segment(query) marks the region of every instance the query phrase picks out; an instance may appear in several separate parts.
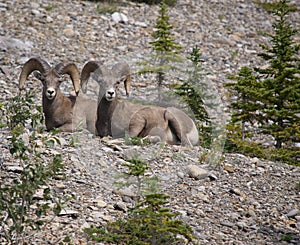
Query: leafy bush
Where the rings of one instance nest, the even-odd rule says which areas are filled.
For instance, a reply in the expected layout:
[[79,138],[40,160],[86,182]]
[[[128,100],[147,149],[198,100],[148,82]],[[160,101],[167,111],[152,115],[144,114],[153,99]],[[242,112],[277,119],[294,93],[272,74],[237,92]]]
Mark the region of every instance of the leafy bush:
[[[0,220],[1,226],[0,233],[4,240],[11,244],[27,244],[25,237],[30,230],[40,229],[43,224],[42,216],[46,215],[51,210],[56,214],[60,213],[61,204],[48,186],[48,181],[60,173],[63,168],[62,161],[62,157],[59,155],[50,156],[50,160],[44,157],[41,148],[56,139],[53,135],[42,136],[37,133],[43,128],[40,123],[44,121],[41,112],[41,108],[33,104],[35,91],[29,91],[23,96],[20,94],[12,99],[8,104],[6,108],[2,105],[1,111],[6,120],[3,120],[2,127],[9,127],[11,136],[9,148],[11,153],[15,160],[19,162],[20,168],[20,173],[15,175],[10,176],[9,180],[1,180],[0,185]],[[42,196],[36,199],[36,192],[42,189]],[[26,127],[31,126],[29,130]]]

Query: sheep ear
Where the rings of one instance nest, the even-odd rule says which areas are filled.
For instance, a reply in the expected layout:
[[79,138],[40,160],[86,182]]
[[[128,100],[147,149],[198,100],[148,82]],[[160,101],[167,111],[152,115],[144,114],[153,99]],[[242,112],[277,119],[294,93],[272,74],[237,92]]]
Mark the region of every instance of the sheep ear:
[[126,95],[129,96],[130,92],[131,79],[130,74],[130,69],[129,65],[125,62],[120,62],[113,66],[112,71],[119,76],[121,81],[123,82],[124,80],[125,92],[126,90]]
[[124,84],[127,98],[129,96],[130,92],[131,79],[130,74],[126,76],[125,75]]
[[44,82],[45,78],[44,74],[41,73],[37,71],[34,71],[33,74],[34,77],[42,82]]
[[86,93],[87,89],[87,83],[92,72],[92,75],[93,79],[97,80],[94,76],[95,71],[96,71],[100,70],[101,73],[100,65],[101,65],[100,62],[94,61],[88,61],[84,66],[81,73],[80,81],[81,90],[82,88],[83,93]]

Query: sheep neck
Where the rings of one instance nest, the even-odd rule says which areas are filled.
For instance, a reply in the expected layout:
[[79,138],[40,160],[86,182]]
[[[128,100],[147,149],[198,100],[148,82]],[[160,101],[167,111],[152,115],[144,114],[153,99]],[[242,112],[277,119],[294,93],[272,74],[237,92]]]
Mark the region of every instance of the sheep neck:
[[116,99],[112,101],[108,101],[104,98],[102,98],[99,104],[97,111],[97,119],[96,126],[98,133],[100,137],[108,136],[112,136],[111,126],[113,113],[118,103],[118,100]]
[[[71,109],[74,105],[76,101],[76,97],[75,96],[65,97],[62,93],[61,91],[57,91],[57,93],[54,99],[53,100],[49,100],[44,94],[42,98],[43,109],[45,117],[45,121],[47,129],[49,130],[55,127],[58,127],[66,123],[71,123],[72,121],[72,115],[69,115],[64,112],[67,111],[71,111]],[[63,107],[61,106],[64,105]]]

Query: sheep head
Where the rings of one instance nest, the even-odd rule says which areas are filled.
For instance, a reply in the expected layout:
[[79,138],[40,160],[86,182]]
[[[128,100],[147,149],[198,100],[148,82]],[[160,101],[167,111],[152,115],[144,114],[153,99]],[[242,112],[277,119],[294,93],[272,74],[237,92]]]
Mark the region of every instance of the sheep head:
[[108,101],[114,101],[117,97],[117,90],[120,84],[120,83],[124,83],[126,94],[128,96],[130,92],[130,70],[129,65],[125,62],[121,62],[116,64],[110,69],[106,67],[100,63],[95,61],[89,61],[84,65],[81,75],[81,86],[84,93],[86,92],[87,88],[87,83],[91,73],[94,80],[96,80],[100,87],[99,100],[100,100],[104,97]]
[[21,72],[19,80],[19,89],[22,90],[25,88],[25,82],[28,76],[34,71],[38,71],[40,73],[34,73],[35,77],[41,81],[43,85],[43,96],[49,100],[53,100],[56,96],[59,90],[59,87],[62,81],[62,75],[66,74],[70,75],[76,95],[78,94],[80,88],[79,75],[79,71],[74,63],[60,63],[53,68],[44,60],[38,57],[33,57],[28,60],[24,65]]

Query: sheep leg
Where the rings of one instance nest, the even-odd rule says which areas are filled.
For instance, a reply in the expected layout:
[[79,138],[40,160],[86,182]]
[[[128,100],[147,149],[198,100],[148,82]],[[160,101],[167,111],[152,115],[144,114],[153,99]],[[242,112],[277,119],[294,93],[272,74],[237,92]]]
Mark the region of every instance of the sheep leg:
[[143,116],[138,113],[135,113],[130,120],[129,127],[129,136],[132,137],[144,137],[141,134],[146,124],[146,120]]
[[166,109],[165,116],[166,120],[168,121],[168,125],[172,133],[180,140],[181,144],[181,145],[186,146],[192,147],[192,145],[187,136],[183,131],[183,130],[180,124],[176,118],[173,113],[167,110]]
[[155,127],[151,129],[148,135],[149,135],[150,142],[155,144],[159,142],[161,142],[166,143],[167,139],[166,134],[164,129],[159,127]]
[[[132,117],[130,121],[129,128],[129,135],[132,137],[146,137],[151,140],[150,141],[151,143],[166,142],[166,133],[164,127],[165,121],[163,118],[163,122],[161,119],[157,118],[155,112],[154,114],[153,108],[148,107],[144,107],[136,112]],[[156,118],[156,119],[153,120],[153,118]]]
[[65,124],[57,128],[59,129],[63,132],[74,132],[75,130],[73,123],[68,123],[70,124]]

